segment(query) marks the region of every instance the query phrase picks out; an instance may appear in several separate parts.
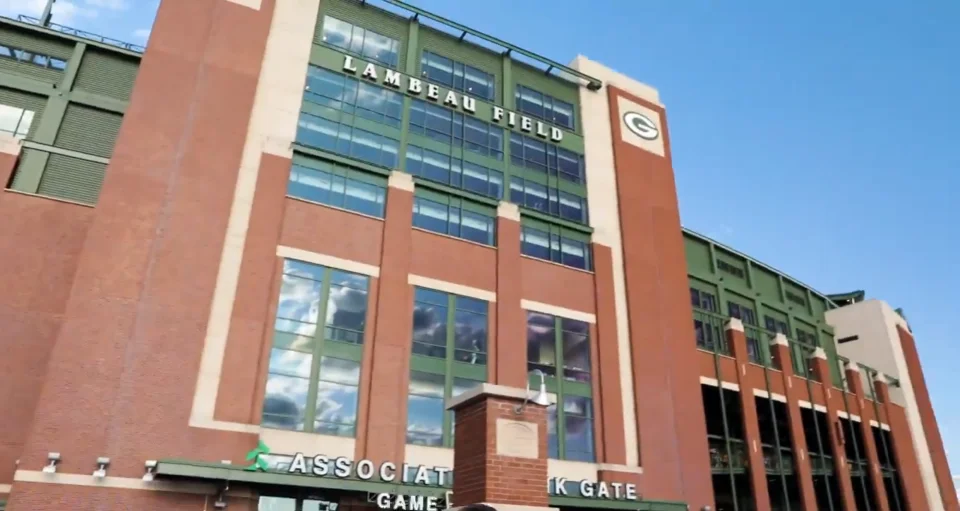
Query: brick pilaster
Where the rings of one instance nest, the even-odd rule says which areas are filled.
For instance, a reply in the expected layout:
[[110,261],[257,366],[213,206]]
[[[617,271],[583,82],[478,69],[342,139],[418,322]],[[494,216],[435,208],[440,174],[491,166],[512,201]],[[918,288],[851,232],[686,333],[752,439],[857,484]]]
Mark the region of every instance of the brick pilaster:
[[19,140],[5,133],[0,133],[0,192],[11,184],[14,168],[21,152],[21,145]]
[[449,401],[448,408],[455,411],[455,428],[453,500],[456,507],[477,503],[544,507],[548,506],[547,445],[547,408],[524,400],[527,392],[521,389],[489,384],[482,384]]
[[746,369],[749,362],[749,358],[743,324],[740,319],[732,318],[725,324],[725,335],[736,361],[737,369],[736,373],[740,389],[739,395],[742,413],[742,418],[749,462],[748,471],[754,495],[754,500],[757,511],[766,511],[771,509],[770,499],[759,427],[755,400],[752,387],[746,379]]
[[410,175],[395,171],[389,177],[377,298],[375,333],[371,352],[372,362],[369,379],[361,382],[361,403],[367,403],[367,422],[363,436],[365,441],[357,446],[357,456],[380,462],[389,461],[398,462],[404,459],[410,355],[412,348],[412,289],[408,281],[411,263],[412,225],[414,183]]
[[871,489],[874,493],[876,503],[879,511],[890,511],[890,507],[883,481],[883,477],[879,461],[878,449],[874,441],[872,427],[866,417],[864,410],[868,406],[865,400],[865,395],[859,367],[853,363],[849,363],[845,369],[845,375],[850,389],[855,396],[855,410],[861,418],[859,425],[863,438],[870,474]]
[[780,367],[787,400],[786,404],[790,425],[791,446],[803,505],[803,511],[818,511],[815,489],[813,485],[812,472],[799,403],[798,388],[793,385],[793,367],[791,363],[789,343],[786,337],[782,334],[777,334],[771,341],[771,354]]
[[521,388],[525,387],[527,379],[525,330],[526,318],[520,305],[522,292],[521,265],[521,250],[520,213],[517,205],[509,202],[501,202],[498,208],[497,227],[497,263],[496,340],[491,353],[490,381],[497,384]]
[[822,399],[826,405],[828,428],[828,433],[834,455],[835,474],[837,478],[845,511],[857,511],[855,498],[844,446],[845,440],[837,411],[833,405],[831,397],[832,387],[830,383],[832,380],[825,351],[818,347],[809,359],[813,374],[821,383],[812,385],[822,390]]
[[897,465],[897,474],[901,479],[901,483],[904,493],[902,497],[908,509],[915,510],[923,510],[930,509],[923,482],[921,478],[919,465],[910,430],[904,409],[891,402],[887,380],[882,373],[878,373],[874,380],[875,395],[885,410],[890,428],[893,455]]

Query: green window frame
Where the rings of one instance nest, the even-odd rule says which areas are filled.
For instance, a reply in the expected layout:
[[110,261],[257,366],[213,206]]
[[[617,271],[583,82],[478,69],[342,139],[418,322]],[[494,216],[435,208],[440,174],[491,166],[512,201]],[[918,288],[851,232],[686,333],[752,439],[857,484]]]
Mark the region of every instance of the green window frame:
[[293,430],[349,437],[355,436],[360,368],[368,304],[369,276],[285,258],[277,309],[262,418],[262,427]]
[[548,452],[549,458],[588,462],[595,461],[594,421],[593,408],[590,327],[590,323],[527,310],[527,363],[531,388],[538,388],[540,375],[536,371],[543,373],[547,389],[555,398],[555,403],[548,408]]
[[441,193],[420,189],[416,189],[413,207],[414,212],[413,221],[414,227],[490,246],[496,246],[496,210],[491,207],[460,198]]
[[408,412],[406,438],[408,444],[452,448],[454,432],[454,418],[452,412],[445,410],[445,401],[487,380],[487,344],[489,336],[489,303],[482,300],[422,287],[414,287],[413,325],[410,381],[408,391]]
[[[379,128],[377,123],[345,114],[341,116],[346,122],[341,122],[302,110],[299,117],[296,142],[305,146],[344,156],[392,170],[398,167],[400,142],[398,132],[391,135],[380,134],[391,130]],[[350,124],[351,119],[355,124]]]
[[0,104],[0,132],[8,133],[18,139],[25,139],[29,132],[35,118],[35,112],[21,108],[4,104]]
[[398,40],[335,17],[325,14],[321,34],[321,40],[326,44],[362,58],[371,60],[391,68],[398,68],[400,52],[400,44]]
[[324,107],[333,117],[340,113],[352,115],[395,128],[400,129],[404,105],[404,97],[401,93],[318,66],[310,65],[308,69],[307,83],[303,98],[304,102]]
[[64,71],[67,66],[67,61],[47,55],[6,45],[0,45],[0,58],[4,58],[14,60],[21,63],[25,63],[44,68],[52,69],[58,71]]
[[541,92],[533,88],[518,84],[515,93],[515,97],[517,108],[520,112],[546,121],[552,124],[566,128],[574,131],[576,124],[577,106],[570,102],[562,100]]
[[288,184],[287,195],[309,201],[380,218],[384,218],[387,177],[299,154],[295,154]]
[[521,223],[521,253],[526,256],[552,262],[566,266],[587,271],[592,271],[592,248],[589,235],[584,233],[546,222],[530,219],[523,217]]

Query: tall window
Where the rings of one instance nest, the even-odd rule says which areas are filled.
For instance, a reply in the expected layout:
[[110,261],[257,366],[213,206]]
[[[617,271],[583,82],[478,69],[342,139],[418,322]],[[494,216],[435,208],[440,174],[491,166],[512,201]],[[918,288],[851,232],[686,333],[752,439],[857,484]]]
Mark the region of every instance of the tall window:
[[403,105],[403,98],[401,94],[376,85],[360,81],[345,75],[310,65],[308,70],[307,85],[304,95],[306,101],[327,107],[333,111],[357,116],[396,128],[400,128]]
[[518,84],[516,92],[516,102],[518,110],[524,113],[544,120],[552,124],[570,129],[575,129],[574,105],[530,88]]
[[439,55],[425,50],[422,56],[421,64],[422,68],[422,75],[430,81],[443,85],[456,91],[465,93],[470,96],[491,101],[495,99],[495,82],[494,75],[469,65]]
[[287,194],[291,196],[380,218],[384,217],[384,206],[387,180],[383,177],[324,161],[302,157],[298,155],[291,171]]
[[523,225],[521,229],[521,252],[525,255],[575,268],[586,270],[591,270],[591,262],[589,242],[584,239],[577,239],[577,234],[562,228],[545,224],[536,226]]
[[416,176],[445,185],[498,199],[502,196],[503,182],[503,174],[499,171],[445,154],[420,147],[412,144],[408,144],[405,163],[407,172]]
[[695,335],[698,348],[714,352],[729,354],[729,346],[723,333],[723,320],[718,314],[718,302],[715,294],[690,287],[691,303],[693,308]]
[[377,62],[386,66],[394,68],[398,65],[399,47],[398,40],[385,36],[374,31],[357,26],[331,16],[325,16],[324,20],[322,40],[328,44],[342,49],[346,51]]
[[[527,316],[527,347],[529,371],[539,370],[545,374],[548,391],[556,395],[556,403],[548,409],[549,454],[550,458],[592,462],[595,458],[594,450],[589,323],[528,311]],[[531,385],[539,384],[539,377],[534,374],[531,378]]]
[[357,413],[357,393],[359,381],[361,353],[366,321],[368,277],[289,259],[284,261],[283,277],[276,317],[273,345],[270,357],[262,419],[263,427],[313,432],[341,436],[354,436]]
[[5,132],[10,134],[19,139],[25,138],[29,132],[34,118],[34,112],[32,111],[6,105],[0,105],[0,132]]
[[410,131],[415,134],[424,136],[455,148],[462,148],[477,154],[499,160],[503,160],[503,129],[497,126],[438,105],[431,104],[419,99],[413,99],[410,111]]
[[441,234],[448,235],[491,246],[495,245],[495,220],[492,208],[476,205],[468,201],[440,194],[431,194],[427,197],[421,196],[415,197],[413,208],[413,226]]
[[296,141],[307,146],[351,157],[361,161],[391,169],[397,168],[399,141],[389,137],[305,113],[301,113],[298,126]]
[[411,368],[408,408],[407,443],[432,446],[453,446],[453,413],[445,410],[445,400],[486,381],[487,371],[488,303],[481,300],[418,287],[415,291],[414,302]]
[[583,156],[550,143],[544,142],[536,138],[515,133],[510,133],[511,164],[544,173],[550,176],[557,176],[568,181],[580,184],[584,183],[584,165]]
[[[754,327],[758,326],[757,316],[755,312],[752,308],[732,302],[728,302],[728,312],[730,316],[741,320],[746,327]],[[760,363],[762,360],[760,341],[755,328],[745,328],[746,341],[749,359],[753,362]]]

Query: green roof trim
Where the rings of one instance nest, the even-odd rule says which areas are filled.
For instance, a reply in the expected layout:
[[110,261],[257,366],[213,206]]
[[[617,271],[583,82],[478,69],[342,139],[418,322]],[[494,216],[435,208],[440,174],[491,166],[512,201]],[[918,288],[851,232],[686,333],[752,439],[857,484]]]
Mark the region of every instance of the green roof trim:
[[[253,470],[249,470],[243,466],[178,459],[165,459],[158,462],[155,474],[158,478],[201,480],[216,482],[245,483],[253,486],[288,487],[328,490],[338,492],[361,492],[432,496],[444,499],[449,488],[433,486],[410,485],[398,483],[389,483],[346,478],[332,478]],[[687,506],[684,502],[643,500],[637,501],[623,501],[551,496],[548,503],[552,507],[572,507],[617,510],[652,511],[687,511]]]
[[[505,41],[440,16],[418,8],[399,0],[381,0],[384,2],[414,14],[414,18],[422,16],[461,32],[460,40],[464,39],[468,34],[505,49],[505,54],[517,53],[547,66],[545,73],[550,74],[554,69],[575,77],[587,82],[587,89],[595,91],[602,87],[602,82],[598,79],[585,74],[552,60],[527,50],[522,49]],[[366,0],[360,0],[360,4],[366,4]]]
[[742,252],[700,233],[686,227],[682,227],[682,232],[691,236],[713,244],[717,247],[719,247],[736,255],[744,258],[751,263],[768,270],[785,278],[802,287],[809,289],[812,294],[826,300],[831,304],[835,306],[839,306],[830,296],[815,290],[814,287],[807,284],[770,265],[764,263]]

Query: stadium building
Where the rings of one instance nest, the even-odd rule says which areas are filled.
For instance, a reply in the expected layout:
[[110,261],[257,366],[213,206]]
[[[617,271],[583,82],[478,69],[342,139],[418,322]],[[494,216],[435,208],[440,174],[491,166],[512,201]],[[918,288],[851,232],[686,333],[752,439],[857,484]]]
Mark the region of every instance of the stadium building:
[[914,511],[959,509],[913,336],[903,314],[861,292],[826,295],[759,261],[681,227],[665,110],[656,90],[582,56],[565,65],[397,0],[163,0],[147,49],[27,18],[0,20],[0,327],[0,406],[0,507],[8,511],[77,510],[430,510],[484,501],[503,509]]

